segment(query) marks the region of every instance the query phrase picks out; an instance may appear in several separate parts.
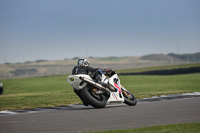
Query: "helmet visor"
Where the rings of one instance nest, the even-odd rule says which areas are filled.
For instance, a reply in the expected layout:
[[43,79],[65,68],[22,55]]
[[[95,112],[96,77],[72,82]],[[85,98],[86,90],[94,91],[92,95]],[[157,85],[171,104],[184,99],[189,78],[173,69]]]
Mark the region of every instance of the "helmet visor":
[[82,59],[78,60],[78,61],[77,65],[80,66],[84,65],[83,64],[83,59]]

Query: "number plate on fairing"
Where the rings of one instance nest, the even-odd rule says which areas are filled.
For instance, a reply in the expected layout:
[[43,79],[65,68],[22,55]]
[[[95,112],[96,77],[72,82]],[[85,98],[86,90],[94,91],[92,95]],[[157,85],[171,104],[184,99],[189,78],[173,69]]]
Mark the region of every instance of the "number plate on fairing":
[[111,92],[110,96],[107,102],[107,104],[117,103],[121,103],[124,102],[124,98],[122,95],[121,98],[119,92]]

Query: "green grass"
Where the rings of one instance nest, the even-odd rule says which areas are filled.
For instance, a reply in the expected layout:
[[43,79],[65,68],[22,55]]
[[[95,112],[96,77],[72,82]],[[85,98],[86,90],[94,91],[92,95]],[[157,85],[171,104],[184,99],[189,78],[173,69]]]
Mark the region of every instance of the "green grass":
[[17,94],[5,95],[0,97],[0,108],[1,106],[0,110],[13,110],[29,108],[45,107],[49,107],[62,105],[66,105],[79,102],[78,96],[77,98],[74,93],[58,92],[52,93],[54,92],[44,92],[42,93],[31,93]]
[[139,72],[151,71],[158,70],[168,70],[180,68],[184,68],[195,67],[200,67],[200,63],[194,63],[196,64],[191,64],[177,65],[162,66],[151,67],[141,68],[123,69],[125,70],[116,70],[117,73],[124,73]]
[[[4,95],[0,95],[0,110],[14,110],[26,108],[46,107],[62,105],[66,105],[74,103],[81,103],[80,99],[74,93],[72,88],[67,81],[67,75],[58,75],[56,76],[37,77],[31,78],[9,79],[2,80],[4,87]],[[145,75],[139,76],[120,76],[121,84],[130,91],[137,97],[135,98],[140,98],[151,97],[157,95],[172,94],[179,93],[196,92],[200,92],[200,73],[195,74],[178,75],[168,76],[143,76]]]
[[28,78],[10,79],[2,80],[2,81],[4,84],[5,90],[4,94],[14,94],[31,93],[50,92],[62,92],[60,91],[69,92],[73,92],[71,91],[72,89],[70,85],[69,85],[67,81],[67,76],[69,75],[55,75],[57,76],[52,76],[36,77]]
[[134,94],[135,94],[136,98],[140,98],[151,97],[157,95],[175,94],[193,92],[200,92],[200,74],[186,74],[184,75],[163,76],[120,76],[121,82],[122,85]]
[[167,125],[163,125],[148,127],[133,129],[117,130],[113,130],[98,132],[93,132],[96,133],[200,133],[200,123],[189,123],[187,124],[177,124]]
[[69,85],[67,81],[67,76],[69,75],[60,75],[56,76],[49,76],[41,77],[27,78],[13,79],[1,80],[4,84],[4,95],[0,96],[0,110],[14,110],[26,108],[47,107],[61,105],[66,105],[74,103],[80,103],[80,101],[73,91],[73,88]]

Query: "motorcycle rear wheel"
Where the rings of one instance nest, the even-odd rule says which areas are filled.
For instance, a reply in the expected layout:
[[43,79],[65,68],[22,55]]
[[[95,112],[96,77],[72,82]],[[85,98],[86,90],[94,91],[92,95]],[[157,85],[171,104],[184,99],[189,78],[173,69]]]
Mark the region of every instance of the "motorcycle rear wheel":
[[96,91],[99,89],[92,87],[86,86],[86,88],[85,86],[81,92],[83,99],[89,104],[95,108],[104,108],[106,105],[106,101],[107,103],[106,97],[102,94],[95,94],[95,90]]
[[122,93],[124,97],[125,101],[123,102],[130,106],[135,106],[137,104],[137,100],[136,99],[132,93],[126,90],[122,89]]

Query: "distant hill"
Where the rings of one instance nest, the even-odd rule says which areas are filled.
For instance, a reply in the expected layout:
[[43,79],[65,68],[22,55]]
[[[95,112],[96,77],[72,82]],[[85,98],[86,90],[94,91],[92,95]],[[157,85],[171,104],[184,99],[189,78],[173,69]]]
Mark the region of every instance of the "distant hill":
[[168,54],[168,55],[174,58],[175,58],[186,61],[189,62],[187,61],[192,62],[200,62],[200,51],[199,53],[189,54],[172,54],[174,53]]
[[196,62],[200,62],[200,51],[199,53],[189,54],[177,54],[171,53],[166,55],[162,54],[156,54],[146,55],[139,58],[143,60],[159,61],[180,61],[189,63],[192,62],[190,63]]
[[179,60],[179,59],[168,55],[160,54],[150,54],[152,55],[147,55],[140,57],[140,59],[145,60],[158,61],[166,61],[175,60]]
[[[107,57],[103,58],[99,57],[92,57],[88,58],[89,61],[91,66],[97,68],[111,68],[114,70],[118,70],[136,68],[142,68],[160,66],[170,65],[185,64],[200,62],[200,53],[188,54],[175,54],[172,53],[168,54],[155,54],[147,55],[139,57],[134,56],[124,57]],[[27,61],[23,63],[10,63],[0,64],[0,79],[7,78],[16,78],[23,77],[42,76],[52,75],[63,74],[70,74],[74,66],[76,65],[78,57],[71,59],[58,60],[54,61],[45,60]]]

